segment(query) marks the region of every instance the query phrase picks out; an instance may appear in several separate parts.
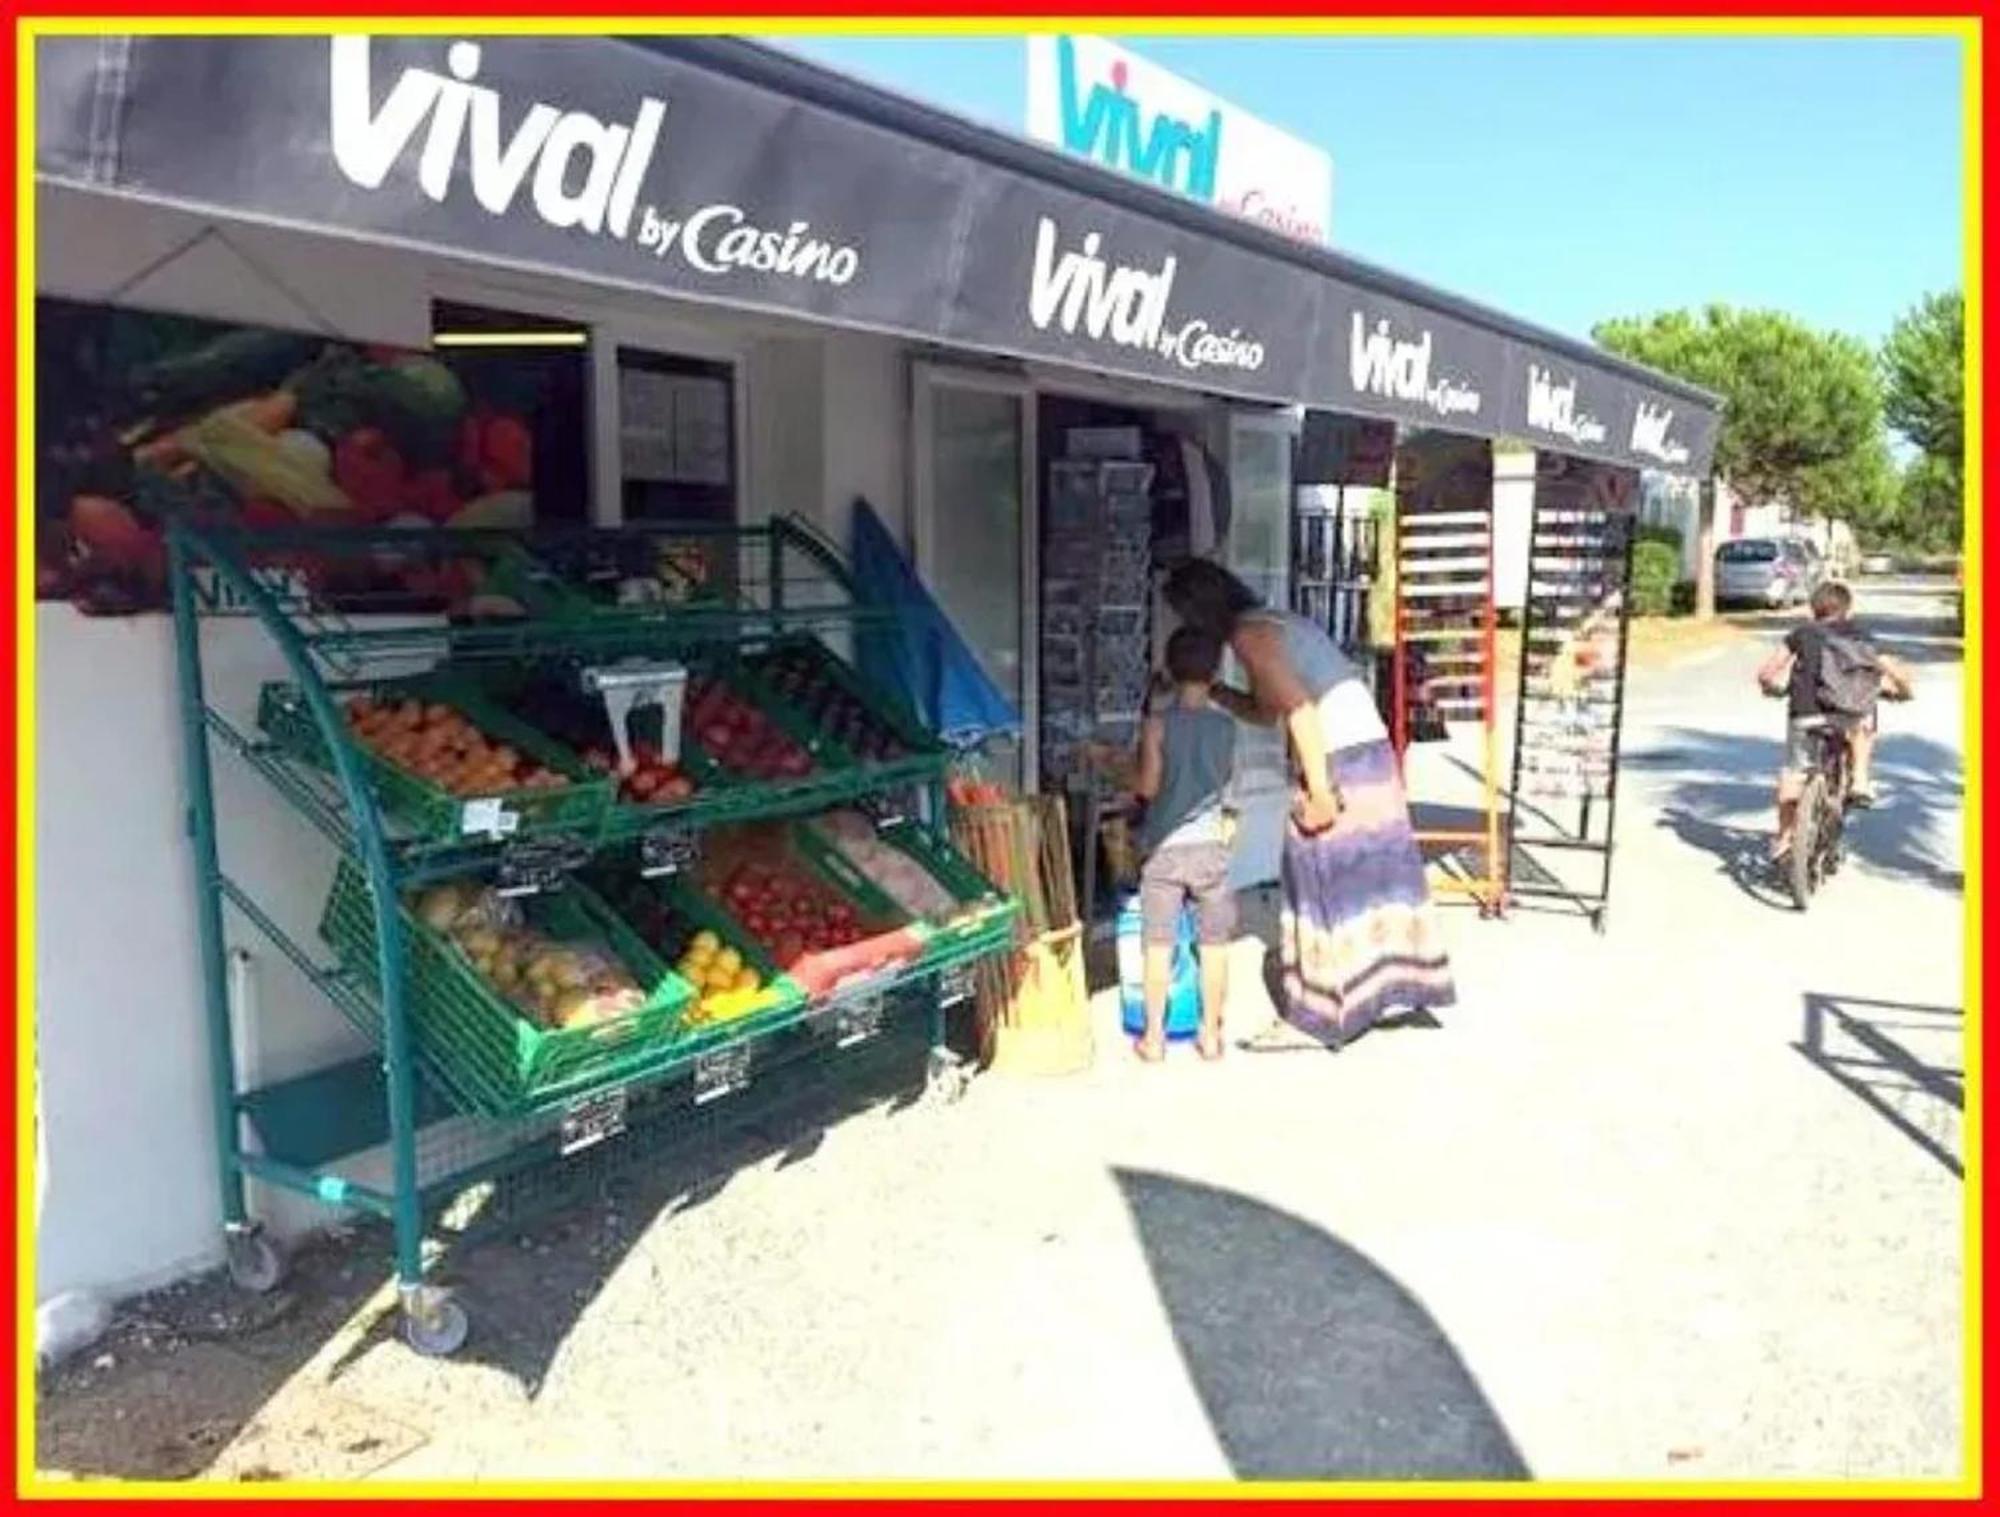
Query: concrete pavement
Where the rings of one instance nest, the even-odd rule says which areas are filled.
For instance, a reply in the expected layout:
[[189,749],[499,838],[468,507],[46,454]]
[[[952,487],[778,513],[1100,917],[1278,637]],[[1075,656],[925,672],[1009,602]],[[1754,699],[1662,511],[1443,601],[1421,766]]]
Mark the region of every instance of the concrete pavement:
[[[1804,916],[1775,903],[1733,860],[1762,839],[1782,713],[1750,689],[1767,633],[1634,685],[1613,912],[1606,935],[1554,913],[1449,917],[1463,1003],[1434,1029],[1382,1030],[1341,1054],[1236,1052],[1214,1069],[1181,1052],[1157,1070],[1130,1059],[1102,995],[1096,1067],[1067,1081],[983,1081],[956,1107],[875,1111],[834,1127],[815,1151],[746,1147],[720,1186],[663,1169],[617,1202],[459,1262],[476,1338],[461,1361],[433,1365],[365,1327],[380,1254],[326,1254],[278,1320],[167,1354],[120,1345],[116,1365],[63,1376],[41,1417],[44,1462],[71,1468],[291,1476],[1141,1478],[1436,1476],[1681,1479],[1951,1477],[1960,1470],[1963,1362],[1961,668],[1930,625],[1935,596],[1920,586],[1867,597],[1922,666],[1921,698],[1885,720],[1882,809],[1857,821],[1854,864]],[[1238,946],[1235,1030],[1269,1017],[1249,940]]]

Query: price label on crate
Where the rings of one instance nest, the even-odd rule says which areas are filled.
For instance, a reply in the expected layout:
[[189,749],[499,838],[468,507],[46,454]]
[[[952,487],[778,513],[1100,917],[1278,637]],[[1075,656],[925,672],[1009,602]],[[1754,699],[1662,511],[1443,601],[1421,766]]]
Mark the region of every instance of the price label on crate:
[[503,897],[531,895],[559,887],[569,872],[581,866],[590,856],[590,848],[577,840],[562,837],[519,843],[508,850],[502,859],[496,877],[496,892]]
[[751,1047],[746,1043],[716,1051],[698,1058],[693,1065],[693,1103],[698,1106],[743,1090],[751,1081]]
[[653,878],[686,872],[694,866],[700,855],[699,838],[695,833],[684,828],[673,828],[647,834],[640,841],[641,872],[644,877]]
[[839,1004],[831,1012],[831,1030],[836,1048],[848,1048],[870,1040],[880,1032],[884,1017],[884,998],[878,993]]
[[906,788],[876,793],[862,797],[857,804],[860,810],[880,828],[887,827],[917,817],[920,811],[917,793],[914,789]]
[[626,1088],[619,1087],[581,1098],[565,1108],[561,1117],[559,1151],[564,1157],[576,1153],[625,1131],[628,1101]]
[[937,992],[940,1005],[948,1007],[970,998],[974,992],[974,970],[971,964],[961,964],[944,970],[939,974]]
[[517,831],[520,823],[519,813],[509,807],[499,798],[488,797],[467,801],[460,811],[460,830],[463,835],[500,839],[510,836]]

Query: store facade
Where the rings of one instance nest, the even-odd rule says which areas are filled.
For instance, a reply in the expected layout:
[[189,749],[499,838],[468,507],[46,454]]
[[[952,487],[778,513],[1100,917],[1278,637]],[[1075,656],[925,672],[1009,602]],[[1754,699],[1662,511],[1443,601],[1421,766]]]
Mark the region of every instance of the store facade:
[[[1307,410],[1533,443],[1621,467],[1705,474],[1717,422],[1712,398],[1587,348],[760,49],[724,40],[344,38],[62,38],[37,53],[37,287],[47,310],[162,313],[406,354],[441,354],[440,332],[522,337],[554,374],[536,408],[571,420],[536,439],[533,477],[493,478],[533,521],[799,516],[844,546],[857,499],[880,513],[1024,718],[1015,772],[1030,783],[1043,771],[1045,508],[1071,433],[1186,439],[1228,479],[1228,525],[1209,546],[1275,599],[1285,587],[1297,419]],[[170,624],[156,613],[100,617],[52,577],[38,611],[40,1291],[132,1289],[212,1260],[216,1245],[191,886],[184,851]],[[238,1058],[268,1080],[351,1053],[351,1036],[279,972],[243,958],[239,994],[262,1001],[262,1043]],[[279,898],[298,869],[289,840],[261,861]],[[120,955],[78,955],[110,914],[120,923]],[[149,1004],[135,1009],[128,992],[131,959],[148,964]],[[248,786],[222,802],[249,819],[270,802]],[[320,899],[300,884],[289,914],[307,930]],[[1264,789],[1280,809],[1284,790],[1273,749]]]

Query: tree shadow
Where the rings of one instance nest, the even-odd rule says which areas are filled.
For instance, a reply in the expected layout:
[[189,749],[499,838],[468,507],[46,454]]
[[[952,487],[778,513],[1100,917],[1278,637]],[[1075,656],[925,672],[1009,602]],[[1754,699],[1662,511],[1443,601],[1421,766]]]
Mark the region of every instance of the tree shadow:
[[[1964,1102],[1963,1009],[1808,993],[1804,997],[1804,1028],[1797,1049],[1810,1062],[1836,1080],[1953,1174],[1963,1179],[1962,1126]],[[1957,1054],[1956,1063],[1924,1058],[1912,1042],[1948,1042]]]
[[[1635,772],[1655,774],[1671,782],[1657,825],[1671,829],[1684,841],[1714,855],[1735,878],[1746,845],[1765,848],[1772,827],[1776,778],[1784,751],[1778,739],[1679,728],[1668,729],[1656,744],[1627,754],[1624,765]],[[1963,807],[1962,761],[1956,749],[1917,735],[1889,733],[1877,742],[1875,766],[1879,799],[1875,809],[1850,813],[1845,830],[1846,853],[1870,872],[1904,877],[1938,890],[1961,894],[1964,884],[1963,867],[1940,851],[1934,841]]]
[[1411,1294],[1365,1256],[1317,1227],[1239,1194],[1150,1172],[1114,1170],[1135,1223],[1159,1295],[1193,1384],[1234,1472],[1244,1479],[1527,1479],[1531,1473],[1509,1434],[1441,1327]]

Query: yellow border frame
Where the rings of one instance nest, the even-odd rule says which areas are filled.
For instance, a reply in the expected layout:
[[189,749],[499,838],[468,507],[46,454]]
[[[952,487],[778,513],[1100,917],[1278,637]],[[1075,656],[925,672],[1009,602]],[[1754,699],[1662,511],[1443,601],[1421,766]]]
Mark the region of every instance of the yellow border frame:
[[[1219,1482],[781,1483],[569,1482],[295,1482],[242,1486],[189,1482],[41,1479],[34,1469],[34,1016],[17,1014],[17,1495],[44,1499],[287,1500],[334,1496],[386,1500],[446,1497],[522,1497],[734,1499],[879,1496],[887,1498],[1126,1497],[1264,1500],[1484,1498],[1502,1500],[1601,1499],[1950,1499],[1979,1495],[1982,1475],[1982,1197],[1981,756],[1982,592],[1982,27],[1979,18],[1579,17],[907,17],[619,17],[479,18],[483,33],[535,35],[727,32],[808,35],[1014,36],[1040,29],[1116,31],[1127,35],[1724,36],[1956,37],[1963,45],[1963,193],[1966,323],[1966,829],[1965,1394],[1965,1474],[1957,1481],[1305,1482],[1265,1487]],[[349,31],[417,35],[464,29],[465,16],[227,18],[26,16],[17,21],[17,501],[32,501],[35,205],[33,170],[34,40],[124,29],[162,34],[291,35]],[[35,570],[31,512],[16,510],[17,828],[17,1008],[33,1007]]]

